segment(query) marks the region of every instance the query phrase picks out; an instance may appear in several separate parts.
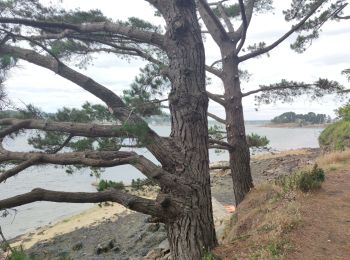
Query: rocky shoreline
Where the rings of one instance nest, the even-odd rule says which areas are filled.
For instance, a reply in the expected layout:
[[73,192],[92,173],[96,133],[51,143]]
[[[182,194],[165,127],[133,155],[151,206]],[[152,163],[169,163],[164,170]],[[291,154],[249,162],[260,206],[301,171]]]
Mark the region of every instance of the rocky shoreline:
[[[170,259],[169,252],[164,225],[157,223],[150,223],[148,216],[130,211],[116,204],[112,204],[101,209],[95,209],[94,214],[101,215],[99,221],[95,220],[88,224],[78,225],[82,218],[75,218],[64,220],[59,223],[19,237],[13,242],[17,244],[24,244],[27,253],[32,257],[40,257],[40,259],[85,259],[89,260],[110,259],[131,260],[142,259],[163,260]],[[308,164],[312,165],[319,154],[319,149],[302,149],[279,153],[272,153],[253,157],[251,165],[254,182],[258,184],[290,173],[298,168]],[[232,193],[232,181],[228,170],[212,170],[211,175],[211,182],[215,223],[219,238],[222,231],[225,219],[229,218],[230,214],[225,210],[225,206],[234,204]],[[72,230],[40,239],[40,234],[46,234],[53,228],[60,229],[59,225],[67,224],[72,220]],[[80,215],[89,219],[92,212]],[[226,162],[220,162],[215,165],[225,166]],[[112,215],[106,212],[114,212]],[[105,215],[101,214],[103,209]]]

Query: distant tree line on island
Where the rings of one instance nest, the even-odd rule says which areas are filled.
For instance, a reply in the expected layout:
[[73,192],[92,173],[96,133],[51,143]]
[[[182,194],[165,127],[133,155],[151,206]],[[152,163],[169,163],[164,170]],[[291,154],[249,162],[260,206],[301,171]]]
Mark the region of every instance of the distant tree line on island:
[[274,124],[295,123],[297,123],[301,125],[306,124],[320,124],[329,123],[332,121],[331,117],[326,115],[327,114],[317,114],[313,112],[310,112],[306,114],[297,114],[293,112],[286,112],[272,119],[271,122]]

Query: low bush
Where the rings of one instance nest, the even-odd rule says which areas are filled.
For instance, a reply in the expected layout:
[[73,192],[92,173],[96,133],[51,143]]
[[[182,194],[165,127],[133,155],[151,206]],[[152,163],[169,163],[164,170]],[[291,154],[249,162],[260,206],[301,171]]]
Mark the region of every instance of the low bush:
[[325,174],[323,169],[319,168],[317,164],[316,163],[312,169],[313,170],[306,170],[298,172],[292,174],[276,180],[276,184],[282,186],[285,191],[298,189],[304,192],[306,192],[320,188],[322,183],[325,179]]

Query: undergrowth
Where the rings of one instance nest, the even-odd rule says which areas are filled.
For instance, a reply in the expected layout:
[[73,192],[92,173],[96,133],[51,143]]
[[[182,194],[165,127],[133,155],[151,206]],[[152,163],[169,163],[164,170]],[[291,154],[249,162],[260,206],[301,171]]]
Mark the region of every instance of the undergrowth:
[[276,180],[275,183],[280,186],[285,190],[283,191],[296,190],[300,190],[304,192],[307,192],[318,189],[320,188],[325,179],[325,174],[323,169],[319,168],[317,164],[315,164],[313,168],[310,170],[304,170],[297,172],[291,174],[283,177]]

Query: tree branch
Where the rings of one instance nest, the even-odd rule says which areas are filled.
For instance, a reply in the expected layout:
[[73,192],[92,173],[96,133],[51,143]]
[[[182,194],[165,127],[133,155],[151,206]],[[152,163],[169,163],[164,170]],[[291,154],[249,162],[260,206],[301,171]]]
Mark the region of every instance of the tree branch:
[[216,115],[209,112],[207,112],[207,115],[218,122],[226,125],[226,120],[223,119],[217,116]]
[[246,12],[243,0],[239,0],[239,3],[242,20],[242,31],[241,35],[240,42],[236,50],[236,54],[238,54],[242,48],[244,44],[245,43],[248,26],[248,22],[246,14]]
[[105,22],[92,23],[74,24],[59,22],[39,21],[27,19],[17,18],[0,17],[0,23],[19,24],[42,29],[50,28],[51,29],[55,29],[70,30],[83,33],[106,32],[124,36],[133,39],[146,43],[154,45],[164,49],[166,47],[164,44],[164,36],[158,33],[140,30],[134,27],[119,23]]
[[221,95],[217,95],[209,92],[207,90],[207,94],[209,98],[223,106],[225,106],[225,100],[221,98],[223,97]]
[[[261,92],[275,90],[291,89],[294,88],[300,88],[300,85],[291,86],[289,85],[287,86],[278,86],[266,87],[262,87],[259,89],[254,90],[244,93],[242,93],[242,97],[244,97]],[[303,88],[308,88],[312,86],[312,84],[305,84],[304,83]]]
[[[220,146],[226,148],[224,149],[229,150],[234,149],[234,147],[228,143],[223,141],[213,139],[209,139],[209,144],[216,144]],[[221,149],[223,148],[218,148]]]
[[210,72],[211,73],[219,78],[222,78],[222,71],[213,67],[214,66],[210,66],[206,65],[205,67],[206,71]]
[[231,41],[230,40],[229,36],[225,30],[225,29],[218,18],[211,9],[206,0],[198,0],[199,4],[198,10],[208,30],[215,41],[220,47],[225,42]]
[[342,7],[339,8],[335,14],[335,15],[334,17],[338,19],[350,19],[350,15],[348,16],[339,16],[339,14],[348,4],[349,3],[345,3]]
[[182,157],[173,149],[174,143],[170,144],[169,143],[168,139],[160,137],[151,129],[147,125],[144,120],[128,108],[124,103],[120,97],[110,90],[88,77],[79,72],[76,71],[50,57],[44,56],[39,54],[34,51],[14,46],[4,45],[0,47],[0,54],[6,54],[13,55],[20,59],[25,60],[33,64],[43,67],[52,71],[78,85],[106,103],[109,108],[111,108],[115,117],[125,123],[145,126],[146,138],[150,141],[146,146],[157,159],[162,163],[169,164],[173,164],[173,159],[170,159],[168,155],[171,153],[175,156]]
[[233,33],[234,32],[234,28],[232,23],[227,15],[223,6],[222,3],[218,3],[218,9],[228,29],[229,33]]
[[192,190],[189,186],[190,181],[182,177],[170,174],[143,156],[138,155],[134,152],[118,151],[98,151],[74,152],[55,154],[51,154],[31,152],[30,153],[22,152],[14,152],[2,149],[0,153],[0,162],[24,162],[13,169],[8,171],[10,173],[2,174],[0,183],[10,177],[12,177],[17,174],[22,170],[32,165],[39,164],[71,165],[81,165],[95,167],[111,167],[129,164],[133,166],[146,176],[158,183],[162,187],[166,187],[186,193],[190,192]]
[[312,16],[323,3],[325,1],[320,1],[299,23],[293,26],[292,27],[289,31],[276,41],[272,44],[266,47],[252,52],[243,56],[239,57],[239,62],[241,62],[250,59],[268,52],[276,47],[282,42],[288,38],[289,36],[302,27],[305,22]]
[[37,188],[39,189],[34,189],[30,192],[2,200],[0,200],[0,210],[16,207],[27,204],[39,201],[61,202],[72,203],[97,203],[109,201],[118,203],[132,210],[133,210],[150,215],[159,217],[162,219],[170,213],[177,215],[177,207],[172,203],[168,204],[166,208],[162,207],[158,202],[129,194],[116,190],[108,190],[100,192],[91,193],[83,192],[67,192],[53,191]]
[[134,137],[133,134],[128,132],[123,126],[119,125],[104,125],[88,123],[57,122],[53,121],[32,119],[26,119],[24,120],[12,118],[8,118],[6,119],[0,119],[0,125],[9,125],[11,126],[1,131],[0,132],[0,139],[8,135],[21,129],[36,129],[46,131],[55,131],[68,133],[75,136],[90,137]]
[[0,183],[4,182],[8,179],[16,175],[20,172],[40,162],[41,156],[42,155],[38,155],[38,156],[32,158],[20,164],[15,167],[0,174]]

